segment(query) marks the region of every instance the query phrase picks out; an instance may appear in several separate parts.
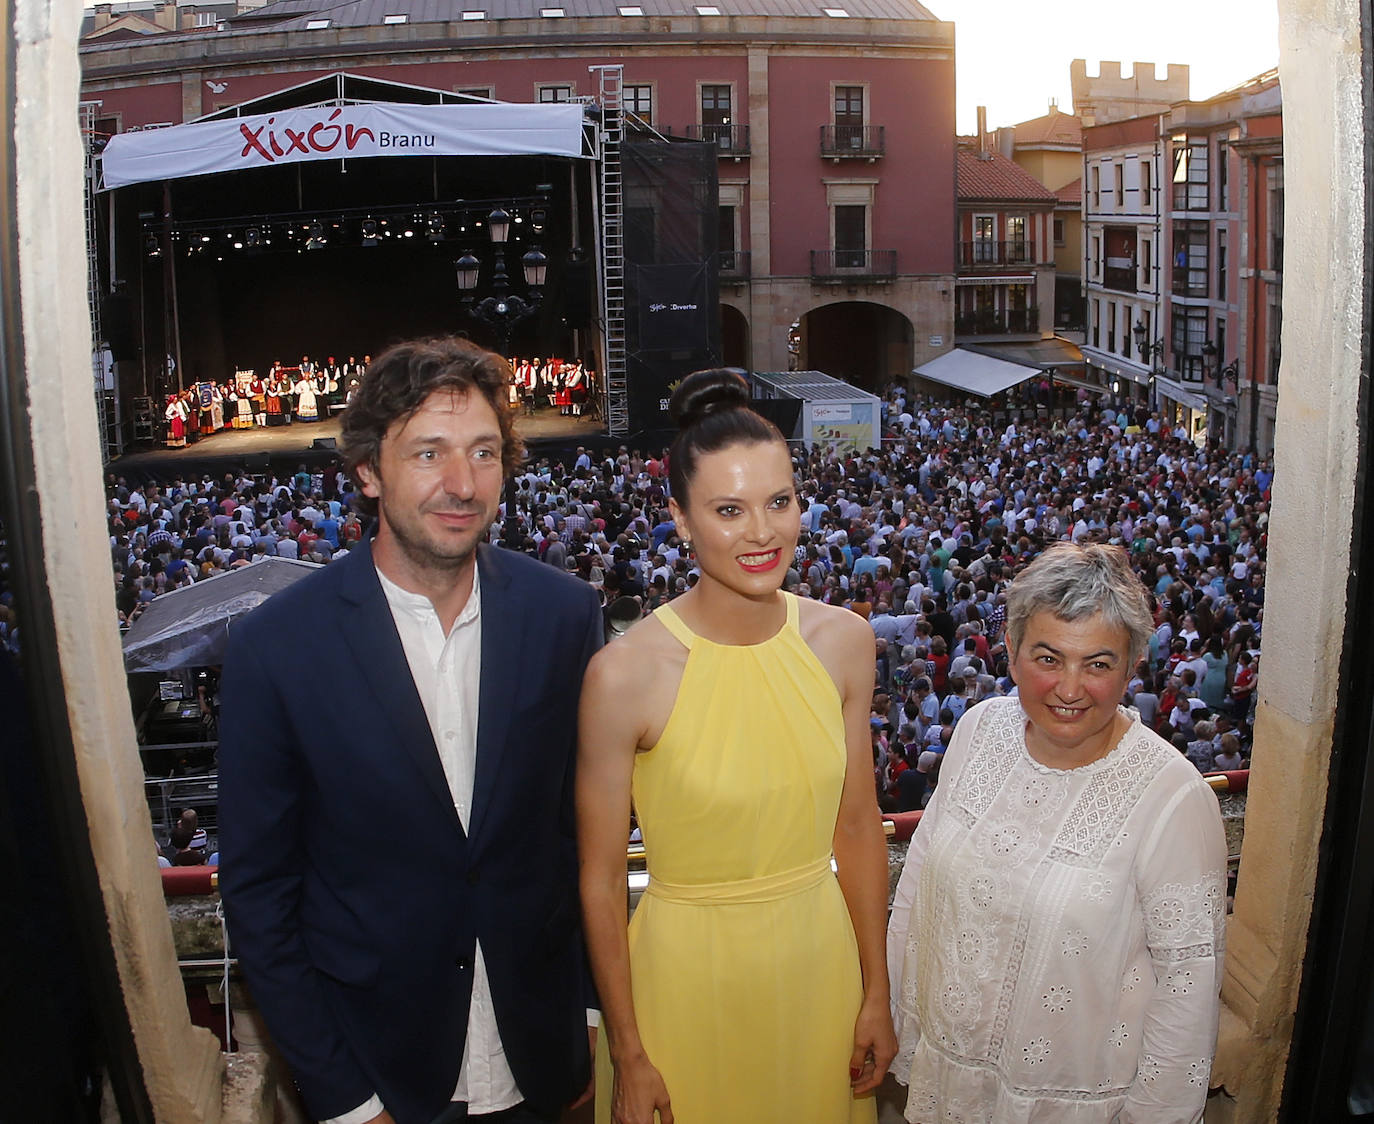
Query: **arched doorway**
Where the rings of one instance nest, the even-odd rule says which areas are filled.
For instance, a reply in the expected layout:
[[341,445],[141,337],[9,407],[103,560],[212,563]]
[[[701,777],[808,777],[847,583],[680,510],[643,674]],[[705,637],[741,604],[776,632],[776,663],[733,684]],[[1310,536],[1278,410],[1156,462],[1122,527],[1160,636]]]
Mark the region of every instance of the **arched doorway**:
[[749,325],[744,313],[733,305],[724,304],[720,306],[721,316],[721,352],[723,365],[748,369],[750,365],[750,334]]
[[883,305],[857,301],[831,304],[810,310],[801,317],[798,369],[819,370],[873,392],[879,392],[891,379],[910,373],[913,356],[913,337],[911,322],[900,313]]

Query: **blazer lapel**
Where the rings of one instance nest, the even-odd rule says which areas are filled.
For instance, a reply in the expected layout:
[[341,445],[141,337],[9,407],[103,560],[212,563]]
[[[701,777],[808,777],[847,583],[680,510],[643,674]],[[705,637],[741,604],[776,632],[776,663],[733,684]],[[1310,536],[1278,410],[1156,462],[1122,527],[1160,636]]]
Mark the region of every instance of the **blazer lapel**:
[[522,649],[524,631],[529,615],[527,607],[519,604],[509,573],[500,563],[500,551],[483,543],[478,549],[482,628],[477,749],[472,812],[469,818],[469,838],[477,838],[493,798],[500,777],[512,710],[517,703],[516,690],[521,678],[519,654]]
[[403,647],[371,557],[371,538],[360,543],[340,566],[348,569],[339,595],[347,604],[337,623],[367,684],[393,727],[396,745],[419,771],[427,787],[441,803],[453,825],[461,834],[462,828],[421,700],[415,687]]

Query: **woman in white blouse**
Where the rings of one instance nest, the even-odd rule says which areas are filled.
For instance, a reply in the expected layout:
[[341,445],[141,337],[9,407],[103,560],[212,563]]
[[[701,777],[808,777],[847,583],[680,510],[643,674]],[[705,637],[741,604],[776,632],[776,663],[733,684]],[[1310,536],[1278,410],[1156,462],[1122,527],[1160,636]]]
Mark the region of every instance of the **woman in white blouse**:
[[1216,798],[1190,762],[1118,704],[1153,629],[1144,589],[1118,547],[1054,544],[1013,581],[1008,594],[1007,641],[1019,697],[990,699],[965,714],[944,757],[941,782],[914,836],[895,898],[887,944],[901,1051],[892,1069],[910,1088],[905,1118],[915,1124],[1167,1124],[1201,1121],[1217,1030],[1226,898],[1226,846]]

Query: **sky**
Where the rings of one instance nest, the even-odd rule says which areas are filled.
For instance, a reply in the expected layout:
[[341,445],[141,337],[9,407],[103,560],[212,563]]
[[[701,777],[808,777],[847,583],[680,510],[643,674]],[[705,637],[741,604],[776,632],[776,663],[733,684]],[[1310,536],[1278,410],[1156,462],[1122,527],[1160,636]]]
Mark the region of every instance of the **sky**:
[[962,136],[975,132],[977,106],[986,105],[990,129],[1045,115],[1052,97],[1064,113],[1072,112],[1069,66],[1073,58],[1086,58],[1089,74],[1096,74],[1098,60],[1120,60],[1126,74],[1132,61],[1154,62],[1157,76],[1163,77],[1167,62],[1190,65],[1190,98],[1203,100],[1278,65],[1278,0],[921,0],[936,17],[955,23],[957,83],[956,124]]

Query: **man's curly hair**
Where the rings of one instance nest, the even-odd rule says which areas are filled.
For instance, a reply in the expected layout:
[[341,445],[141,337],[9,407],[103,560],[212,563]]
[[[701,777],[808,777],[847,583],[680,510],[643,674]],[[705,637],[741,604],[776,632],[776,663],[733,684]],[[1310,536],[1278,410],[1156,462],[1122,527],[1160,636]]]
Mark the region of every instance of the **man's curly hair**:
[[[378,469],[382,442],[391,427],[412,417],[435,391],[450,391],[465,395],[478,391],[496,413],[501,432],[503,469],[508,477],[524,461],[524,443],[516,432],[508,395],[512,372],[507,360],[460,337],[440,337],[402,342],[387,349],[367,369],[345,412],[341,436],[344,470],[356,484],[359,464]],[[357,491],[354,505],[366,515],[376,514],[376,502]]]

